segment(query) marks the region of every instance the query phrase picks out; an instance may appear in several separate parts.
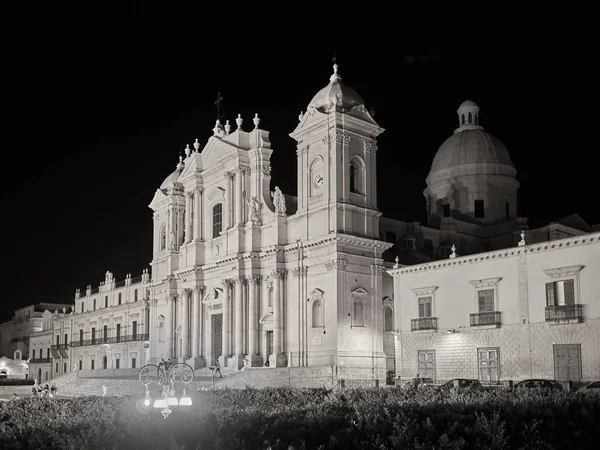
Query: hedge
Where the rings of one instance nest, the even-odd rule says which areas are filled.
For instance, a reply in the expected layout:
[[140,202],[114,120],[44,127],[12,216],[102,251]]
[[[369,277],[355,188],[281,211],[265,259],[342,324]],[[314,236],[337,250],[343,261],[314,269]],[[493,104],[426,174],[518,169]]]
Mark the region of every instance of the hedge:
[[27,449],[101,449],[105,448],[126,449],[278,449],[293,450],[316,449],[387,449],[392,448],[429,449],[567,449],[572,450],[594,448],[600,433],[600,391],[580,391],[575,393],[520,390],[464,391],[437,392],[429,391],[405,392],[399,389],[346,390],[271,388],[268,389],[222,390],[197,392],[193,397],[194,405],[187,411],[176,410],[165,421],[157,410],[142,415],[136,408],[137,397],[89,397],[69,399],[31,398],[0,403],[0,447]]

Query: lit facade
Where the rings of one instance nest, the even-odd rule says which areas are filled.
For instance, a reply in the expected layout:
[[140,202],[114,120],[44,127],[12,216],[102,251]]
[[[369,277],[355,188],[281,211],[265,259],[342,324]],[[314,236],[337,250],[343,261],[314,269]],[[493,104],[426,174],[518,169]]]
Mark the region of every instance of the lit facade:
[[[478,106],[467,100],[458,109],[459,127],[436,153],[424,193],[428,214],[428,225],[383,218],[377,203],[377,137],[384,131],[357,92],[342,83],[336,64],[329,83],[315,95],[290,135],[297,143],[297,196],[292,196],[271,185],[271,143],[257,113],[250,126],[240,116],[231,123],[217,121],[206,143],[189,144],[175,169],[157,189],[149,205],[153,212],[153,229],[151,273],[145,269],[141,278],[116,282],[109,271],[100,287],[76,293],[73,315],[53,317],[51,331],[40,334],[40,348],[50,345],[52,372],[136,369],[146,362],[172,358],[190,363],[196,370],[212,364],[230,368],[335,366],[345,378],[384,381],[396,372],[407,373],[397,349],[402,305],[395,283],[401,266],[455,260],[457,256],[516,247],[526,231],[528,244],[591,233],[592,229],[575,215],[537,230],[530,230],[525,219],[517,216],[517,174],[504,145],[481,127]],[[509,280],[507,274],[489,276]]]

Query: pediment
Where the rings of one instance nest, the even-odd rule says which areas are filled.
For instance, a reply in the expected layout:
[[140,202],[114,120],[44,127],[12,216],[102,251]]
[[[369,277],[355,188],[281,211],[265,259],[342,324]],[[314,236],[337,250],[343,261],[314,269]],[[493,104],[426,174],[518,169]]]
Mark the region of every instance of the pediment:
[[360,287],[358,287],[358,288],[352,291],[351,292],[352,295],[359,296],[364,296],[368,295],[368,293],[364,288]]
[[198,169],[208,168],[216,166],[229,157],[234,156],[238,157],[238,148],[232,144],[213,136],[209,140],[206,146],[202,150],[200,154],[200,158],[196,163]]
[[207,198],[211,203],[216,200],[225,201],[225,189],[224,189],[220,187],[215,187],[217,188],[212,189],[208,195],[207,194]]
[[324,293],[325,292],[320,289],[316,288],[309,294],[312,296],[323,296]]
[[274,322],[273,321],[273,314],[269,313],[267,314],[266,314],[260,319],[260,323],[262,324],[266,324]]

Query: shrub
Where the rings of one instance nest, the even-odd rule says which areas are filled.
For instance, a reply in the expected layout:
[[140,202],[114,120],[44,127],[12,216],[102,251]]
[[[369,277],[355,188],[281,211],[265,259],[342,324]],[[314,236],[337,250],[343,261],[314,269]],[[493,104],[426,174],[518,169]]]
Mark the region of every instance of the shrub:
[[408,392],[396,389],[374,389],[346,390],[270,388],[261,389],[201,391],[193,394],[193,406],[189,412],[175,410],[166,421],[157,410],[145,415],[138,412],[135,405],[139,398],[89,397],[65,400],[44,398],[18,399],[0,404],[0,448],[60,448],[79,449],[111,448],[122,449],[151,448],[171,449],[188,448],[202,449],[258,448],[283,449],[376,449],[399,448],[424,449],[562,449],[577,450],[591,447],[600,431],[600,392],[571,393],[530,390],[493,390],[440,392],[423,390]]

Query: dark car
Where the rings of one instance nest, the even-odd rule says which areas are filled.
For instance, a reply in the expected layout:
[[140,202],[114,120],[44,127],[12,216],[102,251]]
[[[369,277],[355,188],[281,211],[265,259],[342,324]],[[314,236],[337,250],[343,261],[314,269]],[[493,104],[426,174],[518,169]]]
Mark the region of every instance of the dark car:
[[458,379],[453,379],[447,382],[440,387],[440,389],[445,390],[449,390],[453,388],[462,389],[480,389],[483,387],[480,381],[476,379],[464,379],[456,378]]
[[600,381],[596,381],[591,383],[583,387],[583,389],[600,389]]
[[539,379],[527,379],[529,380],[524,380],[515,384],[514,389],[533,388],[550,389],[561,390],[564,388],[559,382],[555,380]]
[[[407,382],[406,383],[401,385],[402,390],[403,389],[418,389],[426,386],[430,386],[434,385],[434,382],[432,378],[422,377],[416,377],[411,379]],[[399,381],[401,380],[396,380]]]

